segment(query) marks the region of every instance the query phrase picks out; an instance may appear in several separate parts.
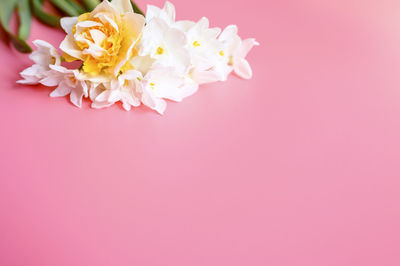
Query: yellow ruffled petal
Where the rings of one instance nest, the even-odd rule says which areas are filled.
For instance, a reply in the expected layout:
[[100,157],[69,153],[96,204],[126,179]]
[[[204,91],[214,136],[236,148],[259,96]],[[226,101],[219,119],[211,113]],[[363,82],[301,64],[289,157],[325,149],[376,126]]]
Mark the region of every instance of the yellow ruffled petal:
[[[66,61],[83,60],[83,71],[91,75],[105,74],[110,75],[117,76],[120,71],[125,71],[133,68],[129,61],[133,56],[137,55],[136,45],[141,36],[141,33],[146,19],[141,15],[130,12],[120,12],[118,8],[107,1],[104,1],[94,9],[91,13],[84,13],[78,17],[78,21],[82,26],[77,27],[75,24],[72,28],[72,32],[66,38],[69,42],[62,47]],[[91,36],[95,29],[98,34],[100,31],[105,38],[101,42]],[[118,5],[122,8],[125,0],[121,0]],[[91,23],[81,23],[87,21]]]
[[71,56],[68,54],[64,52],[63,53],[62,57],[66,60],[64,61],[70,62],[74,62],[72,61],[80,60],[76,58]]

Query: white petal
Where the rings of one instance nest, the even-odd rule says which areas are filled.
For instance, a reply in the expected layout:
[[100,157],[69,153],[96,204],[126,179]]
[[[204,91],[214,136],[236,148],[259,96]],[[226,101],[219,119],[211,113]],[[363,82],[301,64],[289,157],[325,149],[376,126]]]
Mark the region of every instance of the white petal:
[[163,10],[173,23],[174,20],[175,22],[175,8],[173,4],[168,1],[166,1],[164,6]]
[[122,105],[123,107],[126,111],[130,111],[131,109],[131,105],[129,103],[125,102],[124,101]]
[[248,62],[244,59],[240,59],[237,63],[236,61],[234,65],[234,70],[237,75],[245,79],[250,79],[252,76],[252,70]]
[[110,96],[110,90],[106,90],[102,92],[96,97],[95,101],[100,102],[108,102],[108,100]]
[[125,65],[126,62],[130,59],[132,51],[136,44],[138,40],[141,36],[141,32],[144,26],[145,22],[145,20],[143,16],[135,13],[126,13],[124,17],[126,22],[130,24],[131,26],[130,30],[130,34],[132,34],[132,36],[137,36],[136,39],[131,39],[131,43],[125,56],[116,66],[114,70],[114,75],[117,76],[121,67]]
[[75,43],[73,36],[69,35],[67,35],[60,45],[60,49],[69,55],[78,59],[82,59],[81,56],[82,53],[81,52],[79,48]]
[[208,29],[207,34],[207,38],[212,39],[216,39],[219,34],[221,33],[221,29],[217,27],[212,28]]
[[84,20],[86,21],[82,21],[75,24],[77,25],[75,25],[77,29],[80,28],[85,28],[90,27],[101,26],[103,25],[99,23],[94,21],[88,20]]
[[47,72],[46,73],[45,77],[40,80],[40,83],[46,86],[57,86],[63,79],[64,74],[52,70]]
[[114,15],[118,15],[119,11],[108,1],[103,0],[100,4],[98,4],[94,10],[90,13],[95,17],[97,17],[98,14],[107,13],[116,14]]
[[111,3],[115,8],[117,10],[122,13],[134,12],[133,11],[132,6],[130,2],[130,0],[112,0]]
[[49,43],[43,40],[42,40],[37,39],[32,42],[34,43],[36,47],[41,48],[39,47],[44,47],[48,49],[53,49],[54,47]]
[[35,63],[44,66],[47,70],[49,64],[55,64],[59,65],[61,63],[60,56],[55,48],[50,44],[44,41],[40,40],[34,40],[33,42],[37,48],[37,49],[30,54],[29,58],[35,62]]
[[148,5],[147,8],[146,17],[146,21],[149,22],[154,18],[162,19],[164,21],[169,25],[171,25],[175,20],[175,8],[172,3],[171,3],[167,1],[165,4],[163,9],[161,9],[157,7],[152,5]]
[[203,84],[216,82],[221,80],[222,79],[220,74],[218,72],[211,70],[198,70],[200,71],[195,71],[192,73],[192,77],[195,82],[199,84]]
[[23,78],[23,80],[16,81],[18,82],[16,83],[25,84],[38,84],[39,80],[43,78],[46,71],[43,66],[36,64],[35,64],[28,68],[27,68],[20,73],[20,74]]
[[66,74],[72,74],[74,71],[70,69],[68,69],[62,66],[52,65],[48,66],[51,67],[49,68],[55,71]]
[[80,108],[81,108],[82,105],[83,91],[80,91],[76,89],[73,89],[70,94],[70,101],[76,106]]
[[142,103],[152,109],[157,111],[158,113],[163,114],[166,108],[166,103],[164,100],[157,98],[153,95],[150,93],[146,91],[144,91],[142,95]]
[[137,70],[144,74],[145,74],[148,72],[155,61],[155,59],[154,59],[149,56],[135,56],[137,57],[133,57],[130,62],[134,67]]
[[228,25],[219,36],[219,40],[222,41],[222,42],[231,40],[233,37],[237,35],[238,31],[238,29],[236,25]]
[[102,84],[100,85],[97,83],[91,82],[89,90],[89,97],[91,101],[95,101],[95,100],[99,94],[101,94],[105,89],[103,85]]
[[116,102],[120,100],[121,98],[121,92],[118,90],[114,90],[112,91],[111,91],[107,100],[109,102]]
[[209,26],[209,22],[208,18],[204,17],[202,17],[197,23],[196,27],[200,29],[207,29]]
[[198,88],[199,88],[199,84],[196,83],[191,80],[187,80],[185,84],[182,91],[182,99],[183,99],[192,95],[196,92],[197,92]]
[[93,39],[95,43],[95,44],[99,45],[103,44],[102,43],[107,37],[102,31],[95,29],[91,29],[90,32],[91,36]]
[[133,91],[131,92],[125,92],[123,98],[123,100],[130,104],[132,106],[139,106],[140,104],[140,100],[135,96],[137,95],[133,95]]
[[101,13],[99,13],[93,16],[96,18],[98,18],[104,23],[109,23],[118,33],[119,29],[118,26],[114,20],[110,18],[107,14]]
[[113,105],[115,103],[103,102],[98,102],[96,101],[92,103],[91,106],[92,108],[99,109],[108,107]]
[[88,97],[88,85],[86,81],[79,81],[79,84],[82,89],[83,95],[84,97]]
[[92,43],[90,43],[89,46],[89,48],[83,50],[82,53],[83,54],[89,54],[93,57],[100,57],[104,54],[105,50],[104,48],[103,48],[99,45]]
[[260,44],[254,40],[256,39],[251,38],[249,39],[243,40],[238,51],[235,54],[235,56],[241,58],[245,58],[249,52],[254,46],[258,46]]
[[163,114],[164,114],[167,104],[166,101],[165,101],[161,99],[156,99],[156,103],[155,108],[152,108],[158,112],[158,113]]
[[50,93],[50,97],[60,97],[68,95],[71,91],[71,88],[65,83],[67,82],[62,81],[56,89]]
[[72,29],[74,25],[78,22],[78,17],[64,17],[60,19],[60,22],[61,26],[66,33],[68,34],[72,34]]
[[177,21],[174,26],[175,27],[183,31],[184,32],[186,32],[196,24],[195,22],[187,20],[183,20],[181,21]]
[[159,14],[161,10],[157,7],[153,5],[147,5],[146,17],[146,21],[148,22],[152,20],[154,17],[158,17]]

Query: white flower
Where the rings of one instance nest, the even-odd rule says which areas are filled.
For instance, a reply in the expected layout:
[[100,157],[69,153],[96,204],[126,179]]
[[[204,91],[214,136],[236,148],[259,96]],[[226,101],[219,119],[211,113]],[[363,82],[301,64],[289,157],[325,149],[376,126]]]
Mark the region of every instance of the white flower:
[[140,72],[144,75],[150,70],[152,66],[156,61],[157,60],[153,58],[147,55],[148,56],[138,56],[134,57],[130,60],[130,64],[134,67],[134,69]]
[[221,43],[216,39],[220,32],[220,28],[209,28],[209,22],[207,18],[203,17],[196,23],[185,21],[177,22],[177,27],[184,31],[185,31],[188,42],[186,46],[190,53],[191,61],[190,77],[200,84],[213,82],[226,79],[226,76],[215,70],[215,68],[221,61],[220,57],[221,57],[220,53],[223,47]]
[[74,69],[68,69],[62,66],[50,65],[51,71],[47,72],[48,76],[44,81],[43,79],[43,84],[47,86],[54,86],[58,85],[56,89],[50,93],[50,97],[61,97],[70,94],[70,100],[76,107],[81,107],[82,101],[83,96],[88,97],[88,87],[86,81],[82,79],[82,75],[78,70]]
[[155,6],[151,5],[147,5],[146,20],[147,23],[151,21],[154,18],[159,18],[163,20],[169,25],[173,25],[175,21],[175,8],[173,4],[167,1],[166,1],[164,6],[163,9],[161,9]]
[[[235,73],[239,76],[245,79],[250,79],[252,76],[252,71],[250,66],[248,62],[245,58],[250,50],[255,46],[260,44],[254,40],[256,39],[250,39],[242,40],[237,34],[238,30],[235,25],[231,25],[226,27],[219,37],[218,40],[222,43],[223,47],[221,51],[222,58],[223,62],[227,62],[230,66],[231,65]],[[223,67],[219,69],[223,72]]]
[[[221,31],[220,28],[209,28],[209,20],[203,16],[197,23],[192,24],[192,26],[188,28],[186,32],[186,36],[188,43],[188,49],[192,56],[199,57],[206,59],[210,59],[214,61],[217,57],[218,53],[222,47],[220,43],[217,39],[218,36]],[[198,58],[194,58],[195,60]]]
[[29,56],[31,60],[35,62],[32,66],[22,71],[20,74],[23,78],[23,80],[18,80],[17,83],[26,84],[38,84],[42,79],[46,77],[46,72],[50,70],[50,65],[60,65],[61,61],[60,56],[55,48],[50,44],[44,41],[40,40],[35,40],[33,42],[37,48],[33,53]]
[[191,80],[186,78],[175,71],[175,69],[171,67],[156,66],[150,70],[142,80],[140,94],[141,92],[142,103],[162,114],[166,107],[166,102],[162,99],[167,99],[175,101],[182,101],[186,97],[191,95],[197,91],[198,85]]
[[92,87],[90,90],[90,96],[93,101],[92,106],[94,108],[102,108],[110,106],[119,101],[121,101],[124,109],[128,111],[131,109],[131,105],[135,107],[140,105],[140,99],[137,90],[138,85],[140,82],[141,77],[141,73],[135,70],[129,70],[115,79],[109,82],[101,84],[100,86]]
[[143,36],[141,41],[139,55],[142,56],[148,56],[154,59],[159,64],[169,67],[173,67],[181,73],[185,73],[189,67],[190,61],[190,55],[185,47],[186,43],[186,38],[184,33],[178,29],[170,27],[165,21],[159,18],[153,18],[145,27],[143,31]]
[[203,84],[210,83],[222,80],[224,79],[223,74],[222,76],[221,71],[217,71],[216,68],[217,63],[201,58],[196,59],[196,64],[192,66],[189,72],[188,77],[189,77],[195,82],[199,84]]
[[248,79],[253,75],[249,64],[245,58],[252,47],[259,44],[253,39],[240,39],[236,25],[227,26],[223,32],[218,28],[210,28],[208,19],[204,17],[197,22],[189,21],[175,21],[175,7],[167,1],[162,9],[151,5],[148,6],[146,18],[133,12],[130,0],[104,0],[93,11],[73,18],[62,18],[61,25],[67,34],[60,46],[66,61],[77,61],[81,63],[79,69],[69,69],[61,65],[61,58],[56,49],[46,42],[38,40],[33,43],[39,48],[29,56],[35,63],[20,73],[23,78],[17,83],[32,84],[40,84],[57,87],[49,96],[56,97],[69,95],[71,102],[76,106],[81,107],[83,97],[89,97],[93,108],[104,108],[120,101],[125,111],[142,103],[160,114],[164,113],[167,104],[165,100],[180,101],[196,92],[200,84],[226,80],[229,74],[233,71],[241,77]]

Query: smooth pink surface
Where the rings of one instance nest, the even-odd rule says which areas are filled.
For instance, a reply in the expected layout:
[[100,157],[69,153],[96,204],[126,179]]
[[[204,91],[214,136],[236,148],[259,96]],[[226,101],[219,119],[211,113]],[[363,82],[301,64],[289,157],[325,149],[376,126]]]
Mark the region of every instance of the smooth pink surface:
[[[213,26],[225,26],[231,23],[238,24],[242,38],[255,37],[262,44],[250,53],[249,60],[254,70],[254,78],[248,82],[232,76],[227,82],[203,86],[198,93],[180,103],[170,103],[163,117],[143,107],[127,113],[119,105],[103,110],[91,110],[87,101],[81,110],[70,104],[66,98],[53,99],[48,97],[50,88],[17,85],[18,72],[30,64],[27,57],[9,49],[1,41],[0,88],[0,266],[7,266],[159,266],[163,265],[180,266],[231,265],[256,266],[396,266],[400,264],[400,2],[396,0],[339,0],[335,1],[305,0],[188,1],[175,0],[179,19],[198,19],[203,15],[209,17]],[[45,39],[56,45],[63,39],[62,33],[35,23],[31,39]],[[160,6],[163,1],[150,1]]]

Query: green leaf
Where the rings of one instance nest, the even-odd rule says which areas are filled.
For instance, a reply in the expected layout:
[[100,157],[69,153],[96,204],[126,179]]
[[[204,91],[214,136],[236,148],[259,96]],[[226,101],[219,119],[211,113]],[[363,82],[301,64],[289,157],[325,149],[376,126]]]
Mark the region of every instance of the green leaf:
[[98,0],[83,0],[83,2],[87,10],[87,11],[91,11],[95,9],[94,8],[101,2]]
[[[14,11],[18,4],[18,0],[0,0],[0,22],[2,27],[5,31],[13,44],[17,50],[24,53],[28,53],[32,51],[32,48],[26,43],[24,39],[20,37],[13,34],[9,28],[9,22],[11,18]],[[24,22],[22,30],[20,30],[20,35],[26,38],[29,33],[29,30],[27,30],[28,25],[30,25],[30,20],[28,23],[26,20],[26,16],[24,13],[23,18],[20,14],[20,22],[21,28]]]
[[20,25],[18,33],[18,37],[24,40],[26,40],[29,36],[29,34],[31,26],[31,21],[32,17],[31,16],[31,12],[29,2],[29,0],[19,0],[17,6],[18,10],[19,22]]
[[75,16],[79,16],[81,13],[72,6],[68,0],[50,0],[51,3],[58,9],[66,14],[66,15],[74,17]]
[[76,10],[80,13],[78,14],[82,14],[86,12],[86,9],[79,3],[74,0],[70,0],[68,1],[71,6]]
[[50,14],[46,12],[42,9],[43,4],[43,0],[32,0],[32,7],[33,13],[37,19],[44,23],[53,27],[60,27],[60,17],[55,15]]
[[144,12],[134,3],[136,2],[131,1],[132,9],[133,7],[134,12],[142,15],[145,16]]

